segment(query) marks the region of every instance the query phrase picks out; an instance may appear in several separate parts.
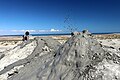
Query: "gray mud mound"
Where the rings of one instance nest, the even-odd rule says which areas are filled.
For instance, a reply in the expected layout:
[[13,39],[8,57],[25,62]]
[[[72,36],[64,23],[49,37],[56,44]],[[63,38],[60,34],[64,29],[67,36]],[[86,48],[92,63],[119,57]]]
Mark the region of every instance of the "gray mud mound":
[[[22,71],[23,73],[24,71],[24,75],[25,73],[27,74],[23,76],[23,77],[27,76],[28,74],[28,77],[34,73],[35,73],[35,77],[38,69],[39,69],[40,65],[42,66],[42,65],[46,63],[54,57],[55,52],[59,47],[61,44],[57,41],[51,38],[44,38],[44,37],[42,38],[38,37],[40,38],[35,38],[34,41],[35,41],[37,45],[31,54],[26,57],[27,58],[21,59],[5,67],[4,68],[4,69],[0,71],[0,75],[5,74],[3,73],[8,73],[8,78],[9,78],[15,75],[20,74],[18,75],[23,75]],[[21,50],[23,48],[25,47],[30,43],[32,43],[30,42],[28,43],[23,43],[19,45]],[[14,68],[18,67],[21,66],[23,67],[19,70],[15,70],[14,72]],[[15,80],[22,80],[22,77],[20,79],[19,77]],[[12,70],[12,74],[11,71],[9,74],[9,70],[10,71]],[[36,80],[34,79],[30,78],[32,79],[30,80]],[[29,70],[30,69],[32,70]],[[23,79],[24,80],[24,78]]]
[[[82,34],[72,36],[64,45],[60,46],[58,43],[51,39],[53,42],[49,43],[49,39],[46,38],[42,39],[39,38],[37,39],[38,45],[34,51],[32,55],[27,58],[26,57],[26,65],[22,68],[19,70],[17,74],[11,76],[8,80],[120,80],[120,56],[119,56],[116,54],[106,51],[103,49],[101,44],[97,42],[98,41],[94,39],[85,33],[80,33]],[[41,47],[43,44],[43,47],[45,43],[47,45],[51,48],[54,49],[53,51],[42,54],[44,55],[39,55],[42,51]],[[27,60],[28,61],[30,62],[27,63]],[[53,43],[54,41],[54,44],[51,43]],[[36,55],[38,56],[35,56]]]
[[53,64],[45,68],[38,73],[38,76],[39,80],[92,80],[92,79],[96,80],[97,76],[96,78],[91,78],[92,74],[90,73],[91,69],[93,72],[97,70],[96,69],[94,66],[99,64],[99,63],[103,61],[105,53],[105,52],[101,47],[101,45],[95,40],[91,38],[85,34],[80,34],[82,35],[77,35],[70,38],[64,45],[60,47],[58,51],[57,51],[53,62],[49,64]]

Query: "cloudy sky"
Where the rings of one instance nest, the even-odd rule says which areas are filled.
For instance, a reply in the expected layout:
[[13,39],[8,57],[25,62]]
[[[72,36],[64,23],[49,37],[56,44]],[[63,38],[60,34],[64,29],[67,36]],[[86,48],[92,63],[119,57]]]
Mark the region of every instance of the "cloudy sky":
[[31,32],[32,33],[53,33],[57,32],[58,33],[69,32],[70,27],[68,27],[69,25],[76,29],[80,31],[84,29],[88,29],[91,32],[120,32],[120,0],[0,0],[0,35],[5,34],[21,34],[25,32],[27,30]]

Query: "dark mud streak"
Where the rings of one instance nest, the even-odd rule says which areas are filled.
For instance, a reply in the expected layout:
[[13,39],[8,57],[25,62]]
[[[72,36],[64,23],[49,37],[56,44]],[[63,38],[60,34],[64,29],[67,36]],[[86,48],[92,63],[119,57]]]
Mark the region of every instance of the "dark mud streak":
[[6,55],[4,54],[0,53],[0,60]]

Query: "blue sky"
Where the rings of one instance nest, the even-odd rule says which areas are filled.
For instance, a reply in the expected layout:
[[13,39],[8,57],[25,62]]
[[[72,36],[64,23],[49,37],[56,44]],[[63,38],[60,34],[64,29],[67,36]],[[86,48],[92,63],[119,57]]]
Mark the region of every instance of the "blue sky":
[[[28,30],[32,33],[55,33],[69,32],[69,31],[66,27],[70,25],[73,26],[77,27],[77,30],[82,31],[80,30],[87,29],[91,32],[120,32],[120,0],[0,0],[0,34],[21,34],[27,30]],[[64,21],[67,17],[67,21],[65,24]]]

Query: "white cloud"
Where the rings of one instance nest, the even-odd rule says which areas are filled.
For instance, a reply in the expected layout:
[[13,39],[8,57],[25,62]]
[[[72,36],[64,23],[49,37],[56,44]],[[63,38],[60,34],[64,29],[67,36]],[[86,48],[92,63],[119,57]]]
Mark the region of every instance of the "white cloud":
[[63,30],[51,29],[49,30],[0,30],[0,32],[17,32],[21,33],[22,31],[22,33],[27,31],[35,33],[42,32],[59,32]]
[[0,35],[10,35],[19,34],[17,35],[22,34],[23,34],[27,31],[31,32],[30,33],[30,34],[37,33],[35,34],[44,33],[52,33],[53,31],[53,33],[57,32],[61,32],[62,30],[53,29],[50,29],[46,30],[0,30]]
[[58,32],[62,30],[59,30],[51,29],[50,31],[53,32]]

